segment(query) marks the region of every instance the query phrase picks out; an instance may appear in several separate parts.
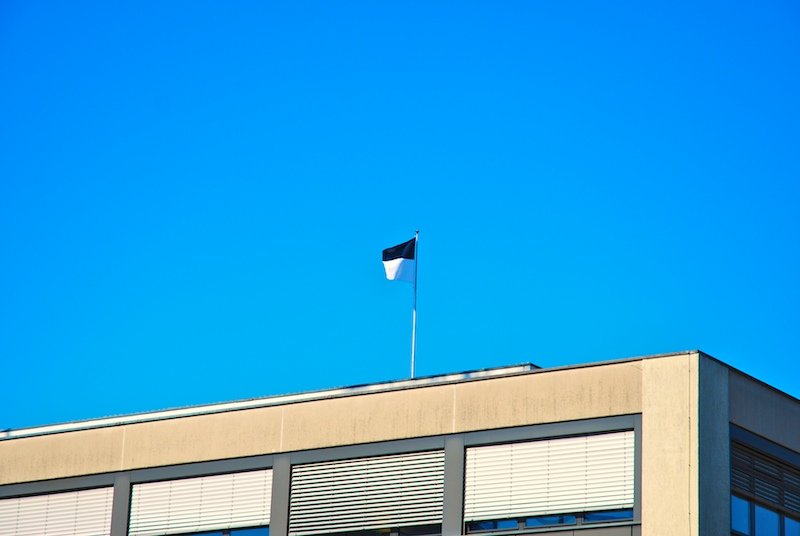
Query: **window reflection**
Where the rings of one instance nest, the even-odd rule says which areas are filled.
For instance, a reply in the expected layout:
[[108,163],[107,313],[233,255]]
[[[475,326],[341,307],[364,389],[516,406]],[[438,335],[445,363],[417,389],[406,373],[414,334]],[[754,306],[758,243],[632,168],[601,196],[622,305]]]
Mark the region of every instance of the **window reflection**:
[[631,521],[633,520],[633,509],[622,509],[576,513],[550,514],[514,519],[503,519],[466,522],[466,533],[471,534],[483,532],[491,532],[553,526],[575,525]]
[[737,531],[742,534],[747,535],[751,535],[750,518],[750,503],[746,500],[732,494],[731,499],[731,529]]
[[633,513],[632,509],[626,509],[620,510],[598,512],[592,512],[585,514],[584,519],[587,522],[601,522],[618,521],[632,519]]
[[731,495],[731,534],[737,536],[800,536],[800,520],[793,518],[764,506],[756,504],[751,501],[735,495]]
[[784,529],[784,536],[800,536],[800,521],[795,520],[787,517],[783,519],[785,524]]
[[755,507],[755,536],[780,536],[780,522],[779,513],[757,505]]
[[263,527],[258,527],[234,529],[229,529],[213,531],[198,532],[181,534],[176,536],[269,536],[269,526],[261,526]]
[[576,524],[576,516],[572,515],[548,515],[546,516],[540,516],[528,518],[525,521],[525,527],[536,527],[557,525]]

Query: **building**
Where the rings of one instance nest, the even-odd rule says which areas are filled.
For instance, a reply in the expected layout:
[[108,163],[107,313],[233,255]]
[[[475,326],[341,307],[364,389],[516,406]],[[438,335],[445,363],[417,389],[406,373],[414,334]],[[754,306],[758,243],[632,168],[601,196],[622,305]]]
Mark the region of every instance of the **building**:
[[778,534],[800,536],[800,401],[702,353],[696,351],[546,369],[528,365],[8,431],[0,435],[0,532],[3,536],[204,534],[294,536],[329,534],[406,536],[527,533],[566,536]]

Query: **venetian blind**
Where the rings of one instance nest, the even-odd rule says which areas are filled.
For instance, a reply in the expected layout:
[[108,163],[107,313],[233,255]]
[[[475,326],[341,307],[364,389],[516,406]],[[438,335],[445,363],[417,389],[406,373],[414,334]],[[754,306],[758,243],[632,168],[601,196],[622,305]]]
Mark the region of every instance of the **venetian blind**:
[[7,536],[104,536],[110,534],[113,493],[113,487],[101,488],[0,500],[0,535]]
[[444,451],[433,451],[299,465],[292,469],[289,534],[293,536],[442,523]]
[[631,508],[634,501],[634,432],[620,432],[467,448],[466,454],[465,481],[465,521],[514,518],[550,514]]
[[243,527],[269,525],[270,516],[272,469],[261,470],[139,484],[134,485],[132,489],[129,536],[155,536]]
[[793,515],[800,514],[800,470],[788,463],[770,457],[760,452],[737,443],[732,443],[731,456],[731,482],[732,488],[749,497],[754,497],[766,502],[783,512],[787,512]]

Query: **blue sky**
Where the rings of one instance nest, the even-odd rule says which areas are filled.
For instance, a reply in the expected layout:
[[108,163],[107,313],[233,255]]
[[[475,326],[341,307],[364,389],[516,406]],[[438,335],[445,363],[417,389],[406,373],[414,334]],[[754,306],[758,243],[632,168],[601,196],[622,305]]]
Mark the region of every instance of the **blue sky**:
[[800,9],[795,2],[304,2],[6,2],[0,5],[0,388],[0,429],[403,378],[408,376],[412,286],[384,280],[379,253],[420,231],[418,376],[527,362],[552,366],[698,348],[795,396],[800,396]]

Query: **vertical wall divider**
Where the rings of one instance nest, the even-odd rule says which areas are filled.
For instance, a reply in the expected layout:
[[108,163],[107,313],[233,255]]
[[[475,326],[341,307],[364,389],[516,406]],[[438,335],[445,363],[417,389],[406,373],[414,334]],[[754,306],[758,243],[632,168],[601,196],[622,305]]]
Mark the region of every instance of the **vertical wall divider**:
[[631,527],[631,536],[641,536],[642,532],[641,521],[642,523],[642,444],[643,440],[642,419],[642,414],[637,414],[633,416],[634,441],[634,496],[633,519],[637,524]]
[[465,448],[463,435],[445,437],[445,458],[442,536],[461,536],[463,529],[464,472]]
[[129,471],[115,475],[112,507],[111,526],[111,536],[127,536],[130,511],[131,487],[131,479]]
[[272,469],[273,473],[271,507],[270,530],[270,536],[287,536],[289,523],[289,508],[291,477],[291,456],[288,454],[275,454]]

